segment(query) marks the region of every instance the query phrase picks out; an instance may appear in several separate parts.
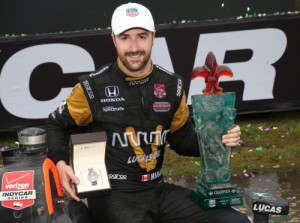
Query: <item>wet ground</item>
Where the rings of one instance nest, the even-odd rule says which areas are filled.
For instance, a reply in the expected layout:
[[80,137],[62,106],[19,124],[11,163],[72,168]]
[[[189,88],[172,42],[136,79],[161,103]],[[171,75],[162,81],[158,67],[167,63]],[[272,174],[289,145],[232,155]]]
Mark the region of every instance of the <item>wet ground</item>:
[[[293,171],[286,173],[272,173],[261,175],[257,175],[245,176],[247,175],[239,176],[233,176],[231,182],[232,184],[237,186],[241,190],[242,194],[244,188],[249,188],[253,190],[264,191],[277,195],[285,199],[289,202],[289,214],[284,216],[272,215],[270,216],[269,221],[271,223],[300,223],[300,171]],[[192,177],[184,177],[179,180],[174,182],[175,183],[192,189],[195,188],[195,179]],[[242,212],[246,213],[252,217],[252,213],[250,209],[245,205],[238,207]],[[173,179],[168,179],[171,181]]]

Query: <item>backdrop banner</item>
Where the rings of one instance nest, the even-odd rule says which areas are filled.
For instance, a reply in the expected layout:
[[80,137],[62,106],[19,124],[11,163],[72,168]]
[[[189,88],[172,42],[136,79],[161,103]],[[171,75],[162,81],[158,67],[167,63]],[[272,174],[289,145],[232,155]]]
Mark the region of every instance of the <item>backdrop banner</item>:
[[[300,109],[300,97],[297,89],[300,84],[299,66],[300,62],[300,30],[294,27],[300,27],[300,15],[281,15],[239,19],[231,19],[194,23],[161,25],[157,26],[156,38],[152,54],[153,62],[160,65],[168,70],[184,76],[184,84],[188,97],[188,104],[191,105],[191,96],[202,92],[205,83],[201,77],[190,81],[190,74],[194,67],[202,66],[209,51],[213,51],[218,63],[229,66],[234,74],[232,78],[222,77],[219,85],[227,92],[236,92],[236,106],[238,114],[265,112],[287,111]],[[111,32],[108,28],[104,30],[47,34],[4,38],[0,38],[0,118],[1,116],[0,131],[14,131],[26,127],[43,125],[50,112],[57,108],[69,93],[77,81],[78,76],[95,71],[100,66],[115,61],[116,57],[115,49],[111,39]]]

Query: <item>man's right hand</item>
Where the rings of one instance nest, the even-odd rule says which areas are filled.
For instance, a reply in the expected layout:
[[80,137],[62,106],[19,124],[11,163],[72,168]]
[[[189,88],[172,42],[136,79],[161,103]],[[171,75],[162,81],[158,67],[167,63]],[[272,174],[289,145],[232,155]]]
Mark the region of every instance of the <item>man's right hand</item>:
[[79,178],[75,175],[73,170],[71,166],[67,165],[65,161],[61,160],[62,161],[57,162],[56,167],[58,171],[60,178],[61,183],[63,190],[67,193],[74,199],[78,201],[80,201],[80,199],[75,193],[75,183],[77,186],[80,182]]

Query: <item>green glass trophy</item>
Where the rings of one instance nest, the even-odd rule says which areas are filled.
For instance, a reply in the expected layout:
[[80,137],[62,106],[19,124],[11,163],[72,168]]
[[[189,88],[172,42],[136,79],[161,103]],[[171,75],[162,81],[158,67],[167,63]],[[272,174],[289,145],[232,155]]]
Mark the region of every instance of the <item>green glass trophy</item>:
[[192,72],[191,77],[193,79],[200,77],[205,78],[206,88],[202,91],[204,95],[193,95],[192,100],[193,114],[198,141],[200,149],[201,159],[201,174],[199,182],[196,183],[196,187],[192,192],[192,199],[205,209],[228,207],[236,205],[240,205],[243,203],[241,195],[239,195],[237,188],[230,183],[232,173],[230,164],[231,152],[231,148],[222,143],[222,137],[229,129],[233,128],[236,114],[235,103],[235,92],[222,93],[223,89],[218,86],[220,76],[225,76],[232,77],[232,72],[228,66],[219,66],[213,53],[209,51],[204,66],[195,68]]

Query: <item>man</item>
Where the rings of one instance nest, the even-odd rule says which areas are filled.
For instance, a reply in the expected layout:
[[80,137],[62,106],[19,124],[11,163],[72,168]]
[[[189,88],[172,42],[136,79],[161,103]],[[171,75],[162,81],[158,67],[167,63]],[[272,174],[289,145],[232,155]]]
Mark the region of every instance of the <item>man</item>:
[[[155,30],[153,18],[149,10],[140,4],[128,3],[117,8],[112,17],[112,39],[117,51],[118,57],[116,62],[102,67],[94,73],[80,78],[80,83],[75,86],[72,92],[62,106],[51,114],[46,124],[48,138],[49,156],[56,164],[64,190],[74,199],[79,200],[73,189],[74,184],[80,184],[79,178],[73,174],[73,170],[68,164],[69,160],[68,145],[69,135],[68,130],[78,126],[88,125],[89,131],[105,131],[107,135],[106,162],[112,188],[112,195],[88,199],[90,211],[94,222],[115,223],[168,222],[172,223],[179,222],[248,222],[246,216],[230,208],[210,211],[205,211],[191,200],[191,192],[187,189],[164,182],[161,174],[165,145],[167,141],[176,152],[181,155],[199,156],[197,138],[190,119],[184,90],[182,77],[167,71],[161,67],[152,63],[151,52],[155,37]],[[223,143],[229,146],[236,146],[240,138],[240,128],[236,126],[223,136]]]

